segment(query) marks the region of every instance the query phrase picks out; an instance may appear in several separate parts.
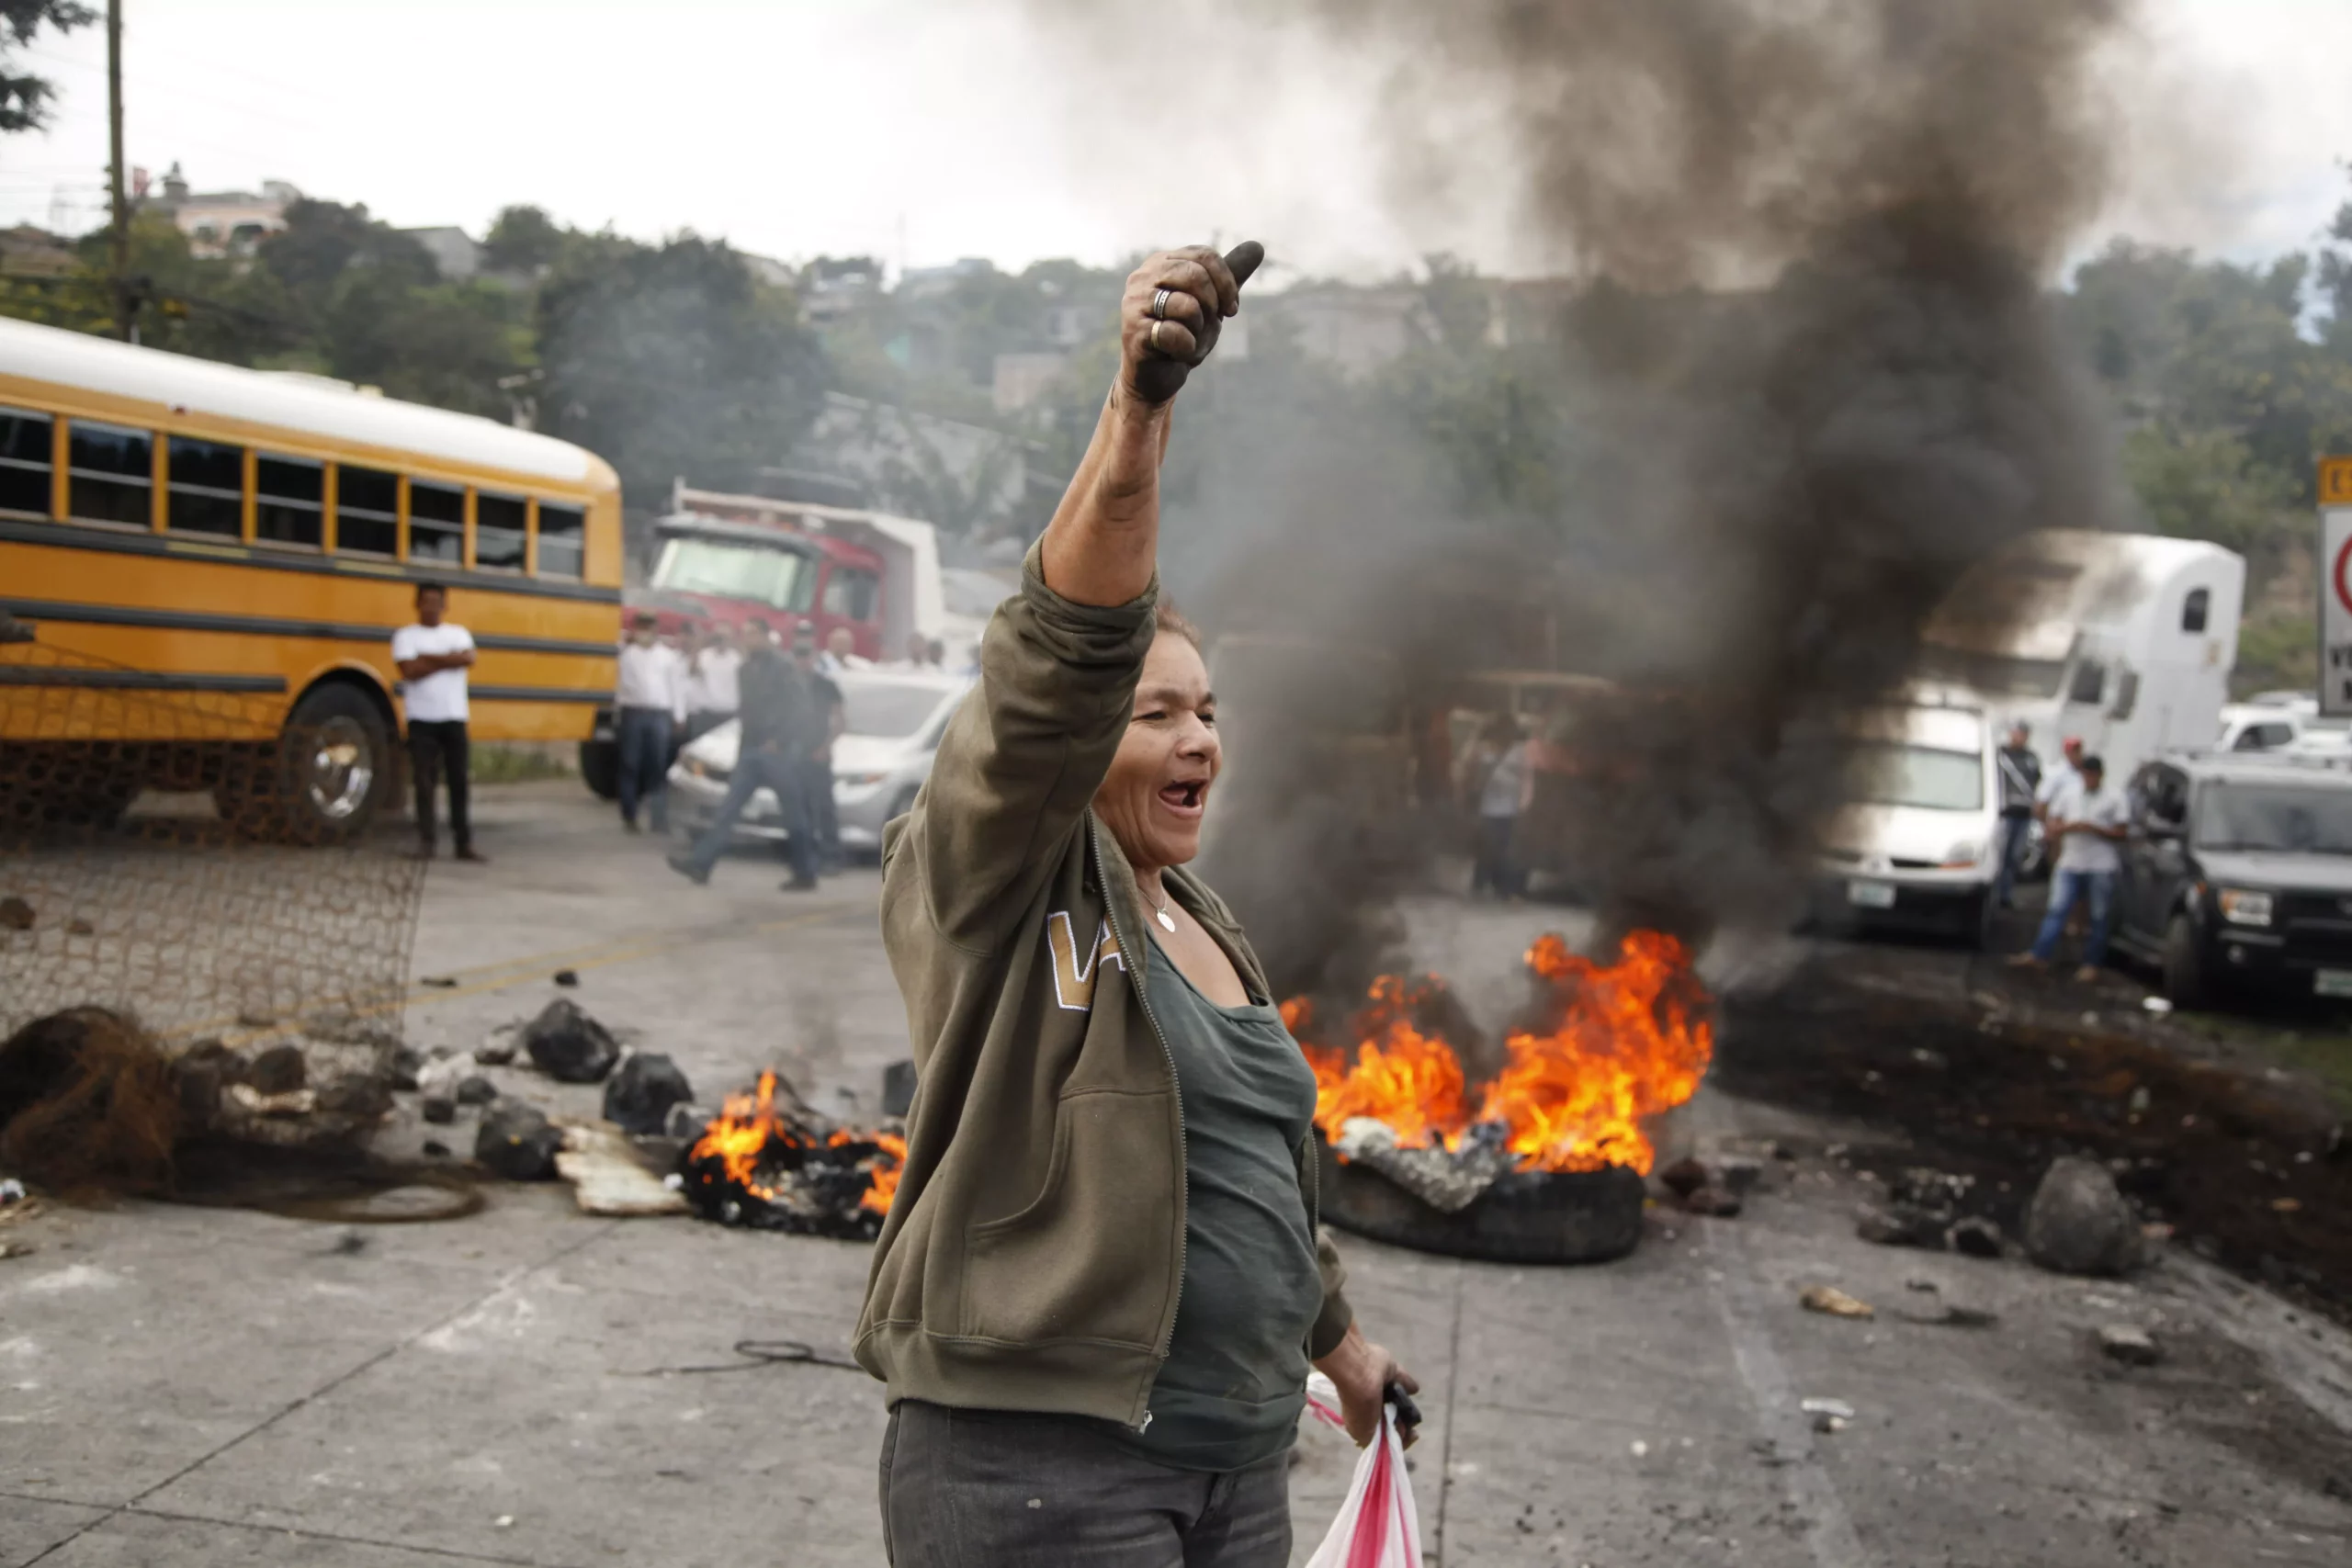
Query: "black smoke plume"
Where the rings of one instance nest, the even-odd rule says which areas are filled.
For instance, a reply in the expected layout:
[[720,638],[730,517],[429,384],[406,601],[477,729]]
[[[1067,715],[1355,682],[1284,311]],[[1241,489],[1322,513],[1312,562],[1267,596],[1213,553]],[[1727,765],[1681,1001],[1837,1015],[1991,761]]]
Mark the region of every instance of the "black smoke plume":
[[[1465,505],[1430,429],[1350,400],[1252,399],[1247,418],[1182,408],[1177,438],[1191,476],[1170,519],[1172,581],[1197,583],[1193,607],[1227,627],[1278,625],[1288,635],[1383,648],[1424,697],[1487,660],[1531,597],[1548,602],[1543,654],[1560,668],[1611,677],[1629,694],[1590,718],[1577,744],[1611,761],[1579,810],[1577,859],[1607,922],[1663,924],[1686,933],[1788,917],[1815,821],[1836,790],[1827,753],[1787,744],[1806,723],[1883,694],[1913,668],[1920,625],[1968,563],[2032,528],[2109,526],[2117,513],[2109,440],[2047,290],[2109,188],[2112,123],[2100,91],[2100,53],[2132,20],[2130,0],[1297,0],[1224,10],[1204,74],[1247,58],[1254,27],[1308,27],[1337,51],[1390,62],[1376,123],[1393,200],[1404,218],[1503,191],[1518,228],[1566,260],[1569,287],[1521,310],[1512,330],[1546,344],[1528,388],[1544,412],[1528,430],[1555,482]],[[1328,807],[1333,762],[1312,694],[1232,739],[1238,785],[1210,866],[1293,983],[1351,983],[1402,858],[1371,854]],[[1093,1],[1043,6],[1057,24],[1124,58],[1164,12]],[[1195,387],[1237,401],[1244,377],[1216,366]]]

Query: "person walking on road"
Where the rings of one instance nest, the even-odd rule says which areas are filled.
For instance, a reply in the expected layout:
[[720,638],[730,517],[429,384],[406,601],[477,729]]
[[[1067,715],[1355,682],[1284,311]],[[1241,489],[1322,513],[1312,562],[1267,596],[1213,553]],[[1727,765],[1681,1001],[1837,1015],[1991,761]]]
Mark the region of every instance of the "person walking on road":
[[1996,907],[2004,910],[2013,908],[2013,892],[2029,844],[2041,779],[2040,760],[2030,747],[2030,728],[2023,720],[2012,724],[2006,743],[1996,756],[2000,792],[2000,809],[1995,848],[1997,869],[1993,895]]
[[639,832],[639,803],[650,803],[651,829],[658,833],[667,830],[666,773],[671,761],[673,728],[685,719],[684,660],[676,649],[656,637],[657,619],[651,613],[640,611],[633,617],[630,636],[620,649],[616,695],[619,750],[618,805],[627,830]]
[[726,794],[713,819],[688,851],[668,856],[669,867],[699,885],[707,884],[717,862],[729,845],[736,822],[757,788],[767,787],[776,798],[786,830],[793,877],[784,887],[792,892],[817,888],[818,843],[808,807],[799,751],[820,716],[811,716],[818,701],[808,677],[775,649],[763,620],[747,622],[749,649],[741,671],[738,754]]
[[2079,764],[2079,784],[2062,796],[2054,808],[2049,832],[2058,845],[2052,898],[2031,952],[2015,956],[2010,963],[2024,967],[2046,966],[2053,958],[2070,916],[2078,905],[2088,904],[2089,928],[2075,978],[2083,982],[2096,979],[2104,958],[2129,810],[2120,791],[2107,787],[2100,758],[2086,755]]
[[1188,871],[1223,754],[1198,635],[1158,594],[1159,470],[1177,386],[1208,351],[1261,252],[1250,244],[1226,261],[1205,247],[1150,256],[1128,280],[1121,310],[1122,362],[1089,449],[1023,576],[985,632],[979,685],[952,717],[917,805],[888,831],[881,903],[886,949],[905,998],[919,1077],[900,1181],[876,1245],[854,1347],[892,1410],[879,1463],[886,1555],[896,1567],[1280,1568],[1291,1559],[1287,1472],[1310,1363],[1330,1376],[1357,1443],[1376,1436],[1387,1390],[1419,1385],[1354,1324],[1338,1258],[1316,1225],[1315,1078],[1272,1002],[1269,981],[1226,903]]
[[422,583],[414,592],[415,622],[394,632],[390,653],[399,672],[413,783],[421,855],[429,860],[436,852],[435,778],[446,777],[454,855],[458,861],[481,863],[487,860],[473,848],[469,815],[469,675],[476,658],[475,643],[466,627],[446,619],[447,591],[441,584]]
[[690,743],[735,716],[740,707],[740,673],[743,660],[742,652],[726,635],[708,623],[702,623],[696,629],[686,660],[684,702],[686,716],[682,745]]

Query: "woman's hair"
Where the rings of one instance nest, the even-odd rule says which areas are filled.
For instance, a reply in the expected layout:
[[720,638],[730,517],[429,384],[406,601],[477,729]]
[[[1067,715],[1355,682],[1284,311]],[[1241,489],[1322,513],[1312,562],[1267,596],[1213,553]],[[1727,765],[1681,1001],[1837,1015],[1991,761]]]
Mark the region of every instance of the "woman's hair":
[[1171,600],[1164,597],[1158,601],[1154,614],[1155,632],[1178,636],[1192,645],[1197,652],[1204,652],[1200,629],[1186,617]]

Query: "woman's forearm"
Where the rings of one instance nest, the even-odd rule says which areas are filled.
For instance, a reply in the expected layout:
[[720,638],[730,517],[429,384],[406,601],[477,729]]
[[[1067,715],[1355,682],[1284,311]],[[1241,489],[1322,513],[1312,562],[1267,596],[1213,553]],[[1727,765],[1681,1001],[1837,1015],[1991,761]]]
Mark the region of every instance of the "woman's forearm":
[[1046,531],[1043,547],[1043,570],[1048,587],[1076,604],[1102,606],[1127,604],[1146,591],[1155,569],[1159,514],[1159,471],[1171,425],[1172,404],[1142,405],[1123,386],[1114,385],[1086,453]]

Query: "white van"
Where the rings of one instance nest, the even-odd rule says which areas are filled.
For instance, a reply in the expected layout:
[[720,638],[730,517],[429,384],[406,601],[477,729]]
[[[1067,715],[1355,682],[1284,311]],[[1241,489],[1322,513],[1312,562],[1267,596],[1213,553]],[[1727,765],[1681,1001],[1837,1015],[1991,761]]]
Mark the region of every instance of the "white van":
[[1810,912],[1816,923],[1832,927],[1894,926],[1951,931],[1982,942],[1988,927],[1990,894],[1997,871],[1999,792],[1996,734],[1985,710],[1962,694],[1923,689],[1909,705],[1861,710],[1839,723],[1836,734],[1814,737],[1809,743],[1836,748],[1846,783],[1845,800],[1823,825],[1815,850]]
[[1978,694],[1998,731],[2012,720],[2026,721],[2045,771],[2058,763],[2064,741],[2075,739],[2104,761],[2108,778],[2123,780],[2160,751],[2214,745],[2234,662],[2245,582],[2245,560],[2217,545],[2152,536],[2052,529],[2025,536],[1970,568],[1923,631],[1921,675]]

